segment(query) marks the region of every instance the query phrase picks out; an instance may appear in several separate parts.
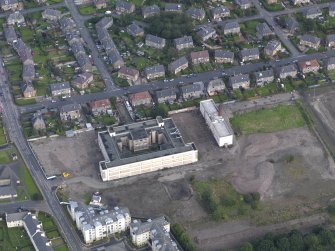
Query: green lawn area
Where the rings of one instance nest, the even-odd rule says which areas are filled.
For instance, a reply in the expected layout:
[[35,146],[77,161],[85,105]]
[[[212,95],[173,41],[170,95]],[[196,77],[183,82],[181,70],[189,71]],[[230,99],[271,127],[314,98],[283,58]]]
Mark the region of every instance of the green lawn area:
[[31,243],[29,238],[23,227],[17,228],[7,228],[6,223],[5,221],[0,221],[0,250],[7,251],[21,250],[28,251],[33,251],[35,250]]
[[279,11],[284,10],[284,8],[281,3],[281,2],[276,3],[272,4],[268,4],[266,0],[261,0],[261,2],[265,9],[269,11]]
[[5,134],[5,130],[3,126],[2,120],[0,120],[0,145],[3,145],[7,143],[6,135]]
[[230,121],[235,131],[238,131],[244,134],[261,133],[266,133],[280,131],[305,126],[306,124],[302,115],[296,105],[280,105],[270,108],[263,108],[259,110],[240,114],[235,114],[233,118]]
[[43,199],[43,198],[31,175],[28,169],[24,163],[20,170],[21,180],[23,176],[23,178],[27,193],[32,200],[39,200]]
[[15,99],[16,104],[21,106],[35,104],[36,102],[35,98],[30,98],[26,99],[22,98],[23,99]]
[[11,149],[8,149],[0,151],[0,164],[7,164],[11,162],[12,162],[11,154],[16,151],[13,150]]
[[117,119],[113,116],[106,115],[102,115],[102,116],[95,117],[95,120],[99,123],[103,124],[104,125],[112,125],[117,122]]
[[262,22],[262,20],[253,20],[240,24],[241,32],[246,35],[255,36],[256,34],[256,28],[257,24]]
[[331,79],[331,80],[335,81],[335,71],[328,71],[328,75]]
[[78,9],[81,15],[91,15],[96,13],[97,11],[96,7],[92,5],[80,5],[82,6],[78,6]]
[[208,212],[214,220],[218,220],[222,219],[226,220],[240,216],[248,214],[252,209],[257,209],[259,204],[260,197],[258,193],[251,194],[247,194],[243,195],[238,193],[228,181],[217,179],[213,179],[204,181],[197,180],[193,180],[192,185],[196,192],[198,198],[203,206]]

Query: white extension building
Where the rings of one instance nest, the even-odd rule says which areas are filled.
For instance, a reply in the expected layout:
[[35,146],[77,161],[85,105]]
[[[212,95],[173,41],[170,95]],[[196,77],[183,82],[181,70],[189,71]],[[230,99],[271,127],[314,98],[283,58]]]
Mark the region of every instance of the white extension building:
[[84,239],[85,243],[91,243],[95,241],[100,240],[108,236],[125,231],[128,229],[131,221],[131,217],[128,208],[124,207],[115,207],[111,210],[104,209],[90,206],[73,201],[69,201],[68,210],[72,218],[76,223],[77,228],[82,232]]
[[223,114],[220,114],[218,109],[213,100],[209,99],[210,100],[205,100],[200,102],[200,111],[211,131],[216,141],[220,147],[225,146],[229,146],[233,144],[234,133],[230,125],[228,120],[223,117]]

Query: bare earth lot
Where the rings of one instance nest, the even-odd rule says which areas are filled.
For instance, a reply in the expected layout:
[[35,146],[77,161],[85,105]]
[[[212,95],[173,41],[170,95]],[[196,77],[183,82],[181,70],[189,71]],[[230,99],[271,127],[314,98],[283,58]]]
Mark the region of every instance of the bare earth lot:
[[96,178],[98,178],[98,162],[102,160],[103,158],[97,143],[97,136],[95,131],[88,132],[85,132],[72,138],[61,137],[51,138],[30,142],[31,147],[37,155],[47,175],[56,175],[66,171],[70,173],[73,176],[86,176]]
[[[185,142],[194,142],[199,150],[199,162],[195,164],[168,170],[108,183],[98,186],[96,171],[96,164],[102,157],[98,150],[96,139],[94,135],[90,138],[86,135],[70,139],[58,138],[32,143],[33,148],[37,153],[42,163],[52,169],[56,167],[63,171],[70,166],[77,177],[66,180],[67,186],[65,190],[71,198],[84,201],[93,191],[100,190],[106,203],[112,205],[128,206],[133,216],[153,218],[163,214],[169,216],[172,222],[181,222],[187,229],[189,234],[196,243],[200,250],[221,250],[225,248],[235,247],[244,241],[271,230],[290,229],[291,226],[310,226],[324,221],[322,217],[310,218],[309,215],[316,213],[318,209],[324,207],[329,200],[335,196],[335,185],[332,174],[334,167],[332,159],[328,157],[315,137],[305,128],[292,129],[275,133],[244,135],[238,138],[234,147],[230,149],[219,149],[198,110],[192,112],[176,114],[172,116],[183,136]],[[247,217],[252,220],[242,219],[229,222],[213,222],[197,200],[190,184],[191,175],[197,179],[222,178],[229,178],[236,189],[240,192],[253,192],[258,191],[262,194],[264,208]],[[272,224],[298,217],[306,217],[301,224],[294,221],[279,225],[270,225],[266,227],[256,227],[255,224]],[[81,179],[79,176],[94,177],[95,183],[86,178]],[[48,147],[49,151],[42,152]]]

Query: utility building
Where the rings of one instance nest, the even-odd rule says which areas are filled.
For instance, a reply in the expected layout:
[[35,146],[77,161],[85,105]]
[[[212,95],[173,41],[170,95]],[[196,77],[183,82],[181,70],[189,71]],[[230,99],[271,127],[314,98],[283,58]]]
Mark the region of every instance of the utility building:
[[220,147],[226,146],[225,147],[229,146],[233,144],[233,131],[229,123],[228,119],[224,118],[223,110],[222,106],[218,107],[221,109],[218,109],[213,100],[209,99],[210,100],[205,100],[200,102],[200,111],[211,131],[216,141]]

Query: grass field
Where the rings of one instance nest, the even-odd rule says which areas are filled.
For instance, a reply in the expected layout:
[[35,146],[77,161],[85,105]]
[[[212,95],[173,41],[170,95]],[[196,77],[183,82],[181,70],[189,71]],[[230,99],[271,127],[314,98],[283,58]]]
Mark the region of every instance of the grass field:
[[7,141],[4,128],[3,125],[2,120],[0,120],[0,145],[3,145],[7,143]]
[[259,194],[248,194],[242,195],[237,192],[230,183],[224,180],[215,179],[211,179],[206,181],[194,180],[193,179],[192,184],[196,192],[197,196],[201,203],[204,207],[215,220],[235,218],[239,216],[246,215],[250,210],[258,208]]
[[28,194],[31,199],[36,200],[43,199],[43,198],[31,175],[28,170],[26,166],[24,165],[21,169],[21,177],[23,177],[26,188],[26,190]]
[[21,228],[12,228],[8,229],[6,225],[5,221],[0,221],[0,250],[9,251],[20,250],[31,251],[35,250],[30,241],[30,240],[23,227]]
[[235,114],[231,121],[232,126],[235,131],[239,131],[243,134],[262,133],[266,133],[280,131],[292,128],[296,128],[301,127],[306,125],[303,117],[296,105],[280,105],[270,108],[265,108],[255,111],[245,113],[241,114]]
[[14,152],[15,152],[15,151],[11,149],[6,149],[8,150],[4,150],[0,151],[0,164],[7,164],[11,162],[12,162],[11,154]]

